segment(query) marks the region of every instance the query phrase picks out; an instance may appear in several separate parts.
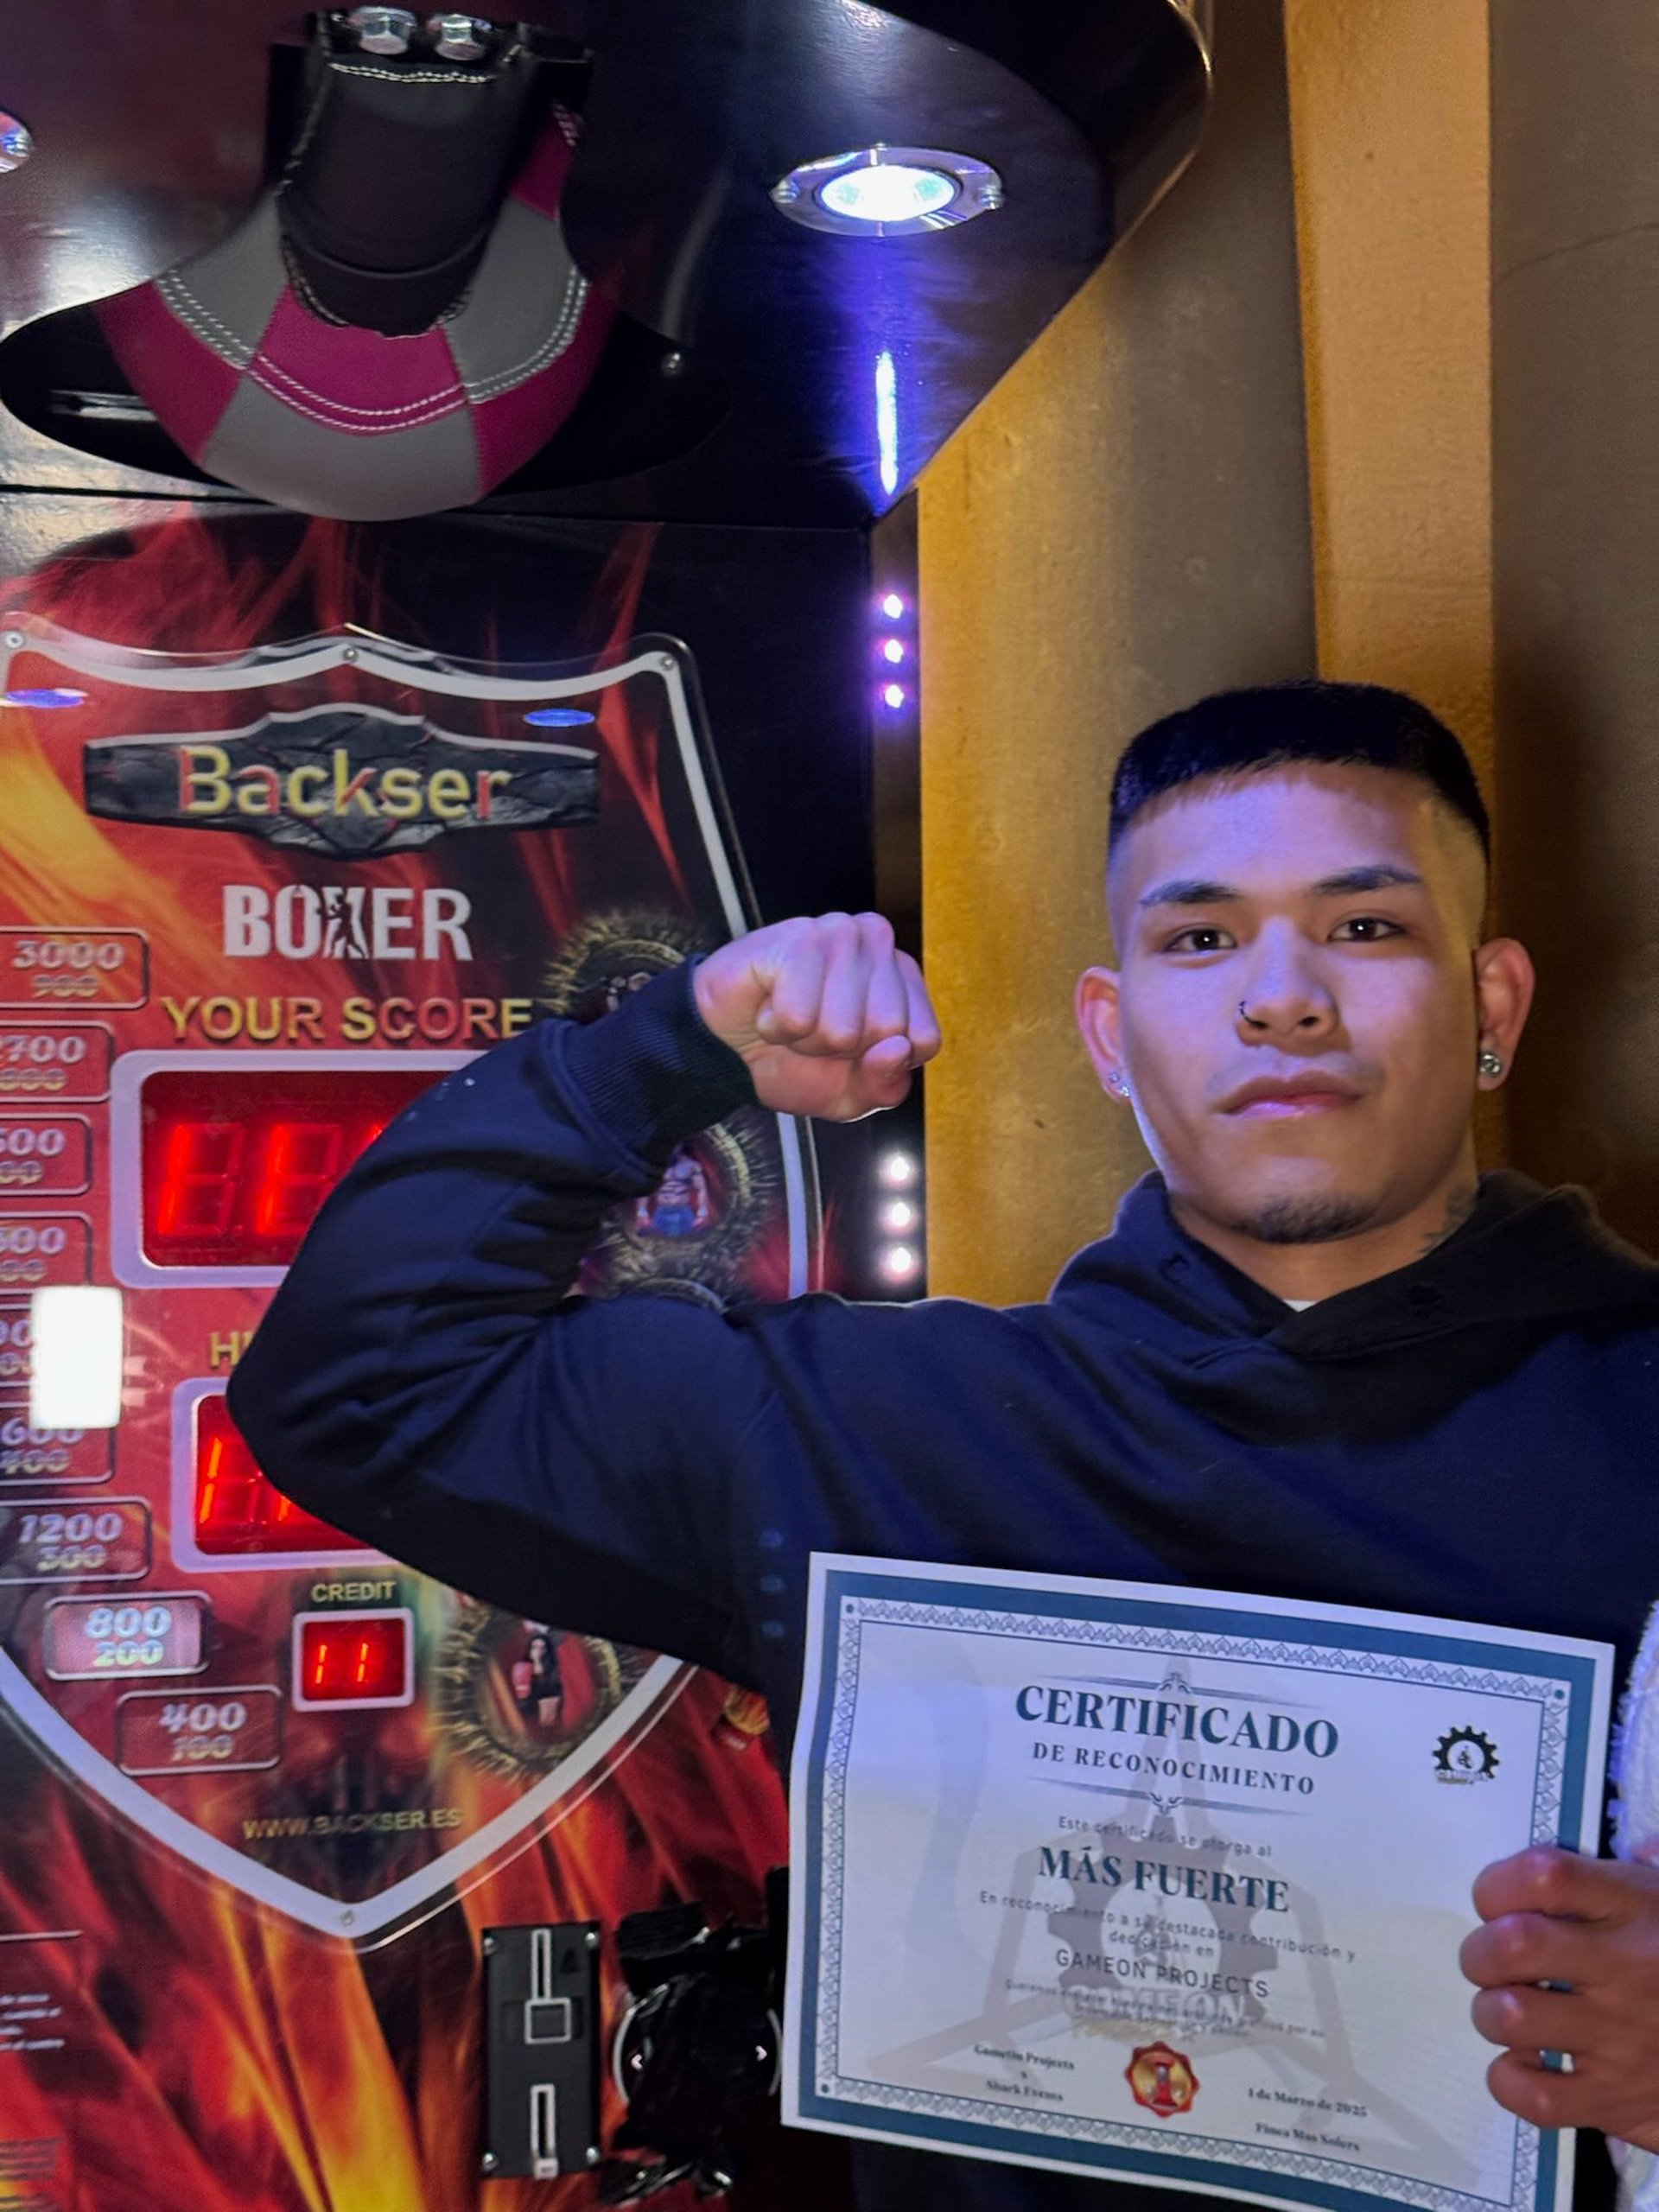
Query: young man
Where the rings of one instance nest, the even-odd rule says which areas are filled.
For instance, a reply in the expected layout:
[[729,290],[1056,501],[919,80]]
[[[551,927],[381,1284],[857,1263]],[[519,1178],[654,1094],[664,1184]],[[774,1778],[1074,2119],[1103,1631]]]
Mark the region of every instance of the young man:
[[[678,1300],[566,1301],[582,1252],[607,1210],[650,1190],[682,1139],[751,1099],[783,1112],[849,1119],[896,1103],[939,1040],[921,977],[879,918],[833,916],[766,927],[650,986],[589,1028],[549,1023],[445,1082],[395,1123],[327,1206],[232,1383],[231,1408],[275,1480],[311,1510],[418,1567],[518,1612],[676,1652],[765,1689],[786,1736],[798,1699],[808,1554],[815,1549],[1180,1583],[1417,1611],[1613,1641],[1628,1667],[1659,1585],[1652,1490],[1659,1408],[1659,1268],[1610,1236],[1580,1197],[1474,1170],[1472,1097],[1503,1081],[1527,1016],[1532,970],[1514,941],[1481,942],[1488,823],[1457,741],[1413,701],[1368,687],[1307,684],[1217,696],[1152,728],[1128,749],[1115,784],[1109,896],[1120,963],[1082,979],[1078,1019],[1108,1093],[1134,1108],[1159,1166],[1039,1306],[853,1306],[824,1296],[720,1317]],[[1465,1959],[1499,2099],[1541,2124],[1590,2126],[1659,2150],[1659,1874],[1535,1851],[1487,1872]],[[1163,2193],[861,2146],[860,2212],[1012,2212],[1168,2203]],[[1605,2162],[1588,2157],[1582,2197],[1609,2193]],[[1546,2074],[1541,2048],[1571,2050],[1576,2070]]]

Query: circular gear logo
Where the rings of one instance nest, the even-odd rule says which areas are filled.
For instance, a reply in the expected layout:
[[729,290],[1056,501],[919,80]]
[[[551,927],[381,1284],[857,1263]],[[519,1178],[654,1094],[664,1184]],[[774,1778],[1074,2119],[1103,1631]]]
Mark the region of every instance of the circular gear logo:
[[1435,1750],[1435,1772],[1437,1780],[1452,1784],[1469,1784],[1494,1778],[1500,1764],[1497,1746],[1483,1731],[1470,1727],[1452,1728],[1440,1738]]

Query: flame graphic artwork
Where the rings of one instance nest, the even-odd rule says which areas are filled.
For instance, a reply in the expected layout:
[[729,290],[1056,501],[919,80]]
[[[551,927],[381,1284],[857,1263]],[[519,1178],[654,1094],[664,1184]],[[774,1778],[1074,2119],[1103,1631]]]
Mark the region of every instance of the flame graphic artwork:
[[[557,1655],[558,1627],[496,1616],[362,1552],[217,1559],[193,1552],[192,1408],[218,1387],[270,1293],[232,1266],[217,1281],[130,1281],[124,1410],[111,1461],[97,1440],[0,1465],[0,1631],[10,1689],[0,1710],[0,2212],[570,2212],[595,2202],[590,2182],[480,2181],[480,1935],[486,1926],[620,1917],[684,1897],[753,1923],[787,1833],[764,1710],[751,1694],[619,1646],[569,1650],[562,1689],[522,1688]],[[253,650],[300,639],[386,639],[480,678],[443,698],[443,728],[481,744],[524,743],[524,699],[489,688],[541,651],[496,637],[475,563],[429,527],[417,546],[454,564],[455,633],[423,636],[392,588],[397,544],[332,522],[124,511],[122,528],[12,582],[11,692],[75,691],[72,704],[0,704],[0,1041],[108,1031],[115,1055],[207,1053],[256,1070],[268,1048],[396,1067],[406,1050],[479,1050],[544,1011],[543,982],[564,940],[608,914],[646,915],[719,938],[734,921],[692,782],[699,769],[660,675],[610,677],[634,658],[653,532],[622,529],[539,666],[593,716],[571,734],[599,753],[598,819],[568,830],[466,832],[353,861],[279,849],[251,836],[91,817],[83,806],[80,748],[94,740],[188,739],[254,719],[238,672]],[[290,1700],[294,1618],[365,1588],[409,1613],[424,1672],[410,1702],[378,1710],[302,1711]],[[416,914],[436,887],[466,921],[423,946],[364,940],[306,959],[230,945],[228,917],[297,886],[409,895],[385,910]],[[737,1131],[768,1205],[729,1266],[750,1294],[783,1294],[813,1265],[810,1162],[785,1171],[785,1131],[760,1119]],[[142,1512],[150,1566],[130,1591],[71,1563],[10,1573],[27,1514],[117,1501]],[[120,1181],[120,1086],[67,1106],[92,1125],[90,1188],[61,1200],[0,1194],[0,1225],[85,1222],[91,1280],[116,1281]],[[77,1605],[89,1637],[130,1599],[135,1611],[201,1610],[207,1660],[169,1681],[167,1630],[134,1630],[124,1680],[48,1663],[48,1642]],[[303,679],[264,666],[256,711],[364,704],[429,709],[414,658],[406,677],[342,660]],[[219,1713],[200,1766],[175,1773],[133,1753],[139,1740],[193,1741],[197,1707]],[[817,2184],[739,2190],[738,2204],[809,2206]],[[44,626],[98,643],[88,666],[68,670]],[[34,1283],[25,1272],[0,1281],[0,1319],[16,1313]],[[0,1095],[4,1116],[51,1109],[50,1095]],[[191,683],[169,681],[162,654],[189,656]],[[622,1997],[607,1947],[607,2019]],[[0,1389],[0,1429],[22,1402]]]

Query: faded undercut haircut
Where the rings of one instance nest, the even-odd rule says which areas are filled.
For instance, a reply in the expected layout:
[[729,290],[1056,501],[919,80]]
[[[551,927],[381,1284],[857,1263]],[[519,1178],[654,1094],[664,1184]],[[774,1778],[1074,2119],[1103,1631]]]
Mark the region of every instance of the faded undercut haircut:
[[1476,834],[1489,865],[1491,848],[1491,821],[1469,759],[1456,735],[1420,702],[1407,694],[1378,685],[1306,678],[1212,694],[1151,724],[1133,740],[1118,762],[1111,793],[1109,850],[1115,855],[1126,831],[1141,813],[1162,796],[1203,778],[1238,779],[1302,763],[1370,766],[1411,776],[1427,785]]

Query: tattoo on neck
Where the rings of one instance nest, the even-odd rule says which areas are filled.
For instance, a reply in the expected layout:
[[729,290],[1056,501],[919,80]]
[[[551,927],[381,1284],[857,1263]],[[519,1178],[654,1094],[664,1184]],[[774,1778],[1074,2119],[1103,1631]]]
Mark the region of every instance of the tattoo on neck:
[[1446,1216],[1442,1224],[1426,1236],[1421,1247],[1421,1255],[1426,1255],[1450,1238],[1471,1217],[1479,1196],[1478,1185],[1472,1182],[1458,1187],[1449,1196]]

